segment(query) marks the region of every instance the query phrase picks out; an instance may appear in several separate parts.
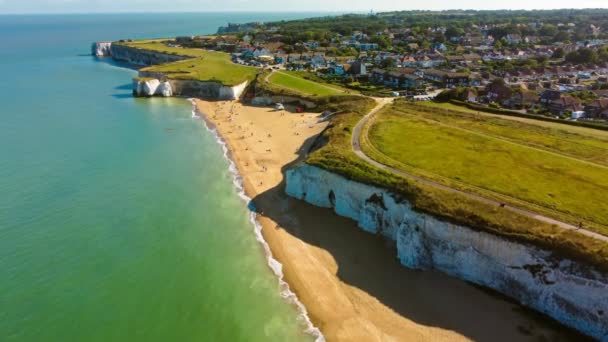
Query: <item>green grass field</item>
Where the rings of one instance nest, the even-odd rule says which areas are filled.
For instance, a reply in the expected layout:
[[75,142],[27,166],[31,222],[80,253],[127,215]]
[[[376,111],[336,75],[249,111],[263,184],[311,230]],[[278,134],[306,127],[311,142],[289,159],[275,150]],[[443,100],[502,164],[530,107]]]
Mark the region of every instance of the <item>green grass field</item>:
[[341,95],[346,93],[346,90],[333,85],[328,85],[304,79],[297,72],[281,71],[279,72],[275,72],[269,77],[269,81],[271,84],[280,88],[284,88],[288,90],[308,96],[326,96]]
[[572,221],[579,220],[605,226],[595,229],[604,234],[608,234],[608,203],[605,199],[608,192],[608,140],[591,137],[558,129],[467,113],[436,113],[420,111],[406,105],[396,105],[379,114],[368,131],[370,147],[375,151],[366,150],[373,157],[386,164],[445,183],[484,194],[488,191],[520,200],[513,204],[521,206],[523,202],[532,204],[533,211],[538,206],[570,216]]
[[221,52],[210,51],[199,49],[172,47],[167,46],[161,41],[154,41],[138,41],[124,44],[135,48],[177,55],[192,57],[191,59],[145,68],[141,70],[143,71],[167,73],[170,78],[179,79],[209,81],[216,81],[228,86],[232,86],[240,84],[246,81],[252,81],[255,77],[259,69],[254,67],[245,66],[232,63],[228,54]]
[[[556,255],[584,262],[604,270],[608,270],[608,244],[575,232],[566,230],[525,216],[516,214],[470,198],[403,178],[384,170],[378,169],[356,156],[351,147],[352,130],[356,124],[375,104],[368,98],[362,97],[333,97],[329,103],[333,112],[344,108],[344,113],[332,117],[330,126],[320,136],[305,163],[342,175],[351,180],[392,190],[398,198],[407,199],[415,210],[429,214],[457,224],[463,225],[512,240],[532,244],[553,251]],[[402,136],[401,140],[407,141],[408,136]],[[495,172],[506,172],[504,168]]]

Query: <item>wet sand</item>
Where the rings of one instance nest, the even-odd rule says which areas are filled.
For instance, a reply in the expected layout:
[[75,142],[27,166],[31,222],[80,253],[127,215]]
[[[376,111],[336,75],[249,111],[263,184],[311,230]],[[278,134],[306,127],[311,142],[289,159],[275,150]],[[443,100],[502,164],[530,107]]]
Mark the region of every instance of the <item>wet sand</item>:
[[243,179],[245,190],[259,212],[258,219],[263,227],[263,234],[277,260],[282,263],[285,279],[307,309],[311,319],[329,341],[554,341],[580,340],[581,337],[508,301],[461,281],[437,272],[424,272],[408,270],[398,263],[394,247],[383,239],[359,230],[353,221],[338,216],[329,210],[315,207],[284,195],[283,171],[302,158],[316,137],[328,124],[319,122],[317,113],[298,114],[261,107],[245,106],[238,102],[212,102],[196,100],[197,108],[216,128],[226,143]]

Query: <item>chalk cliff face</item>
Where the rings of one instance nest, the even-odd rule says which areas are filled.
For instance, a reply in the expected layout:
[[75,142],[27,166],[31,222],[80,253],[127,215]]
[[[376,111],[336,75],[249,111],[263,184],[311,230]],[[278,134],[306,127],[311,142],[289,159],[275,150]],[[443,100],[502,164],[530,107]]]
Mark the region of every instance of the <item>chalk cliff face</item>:
[[361,229],[374,234],[380,234],[396,242],[399,260],[406,267],[417,269],[436,269],[459,278],[494,289],[573,328],[602,341],[608,341],[608,276],[589,267],[573,261],[556,259],[551,252],[529,245],[513,242],[496,236],[446,222],[429,215],[414,211],[407,201],[400,200],[387,190],[351,181],[338,175],[309,165],[304,164],[287,172],[286,192],[291,196],[321,207],[332,208],[337,214],[356,220]]
[[92,44],[92,54],[93,56],[102,57],[110,57],[111,55],[111,51],[112,43],[110,42],[97,42]]
[[[231,100],[239,98],[248,85],[248,81],[235,86],[226,86],[218,82],[208,81],[186,80],[173,79],[170,74],[156,73],[152,72],[140,71],[139,78],[134,80],[133,87],[133,94],[136,96],[184,96],[216,99]],[[153,51],[141,50],[126,46],[113,44],[110,51],[112,57],[116,60],[139,66],[146,66],[163,64],[188,59],[188,57],[165,54]]]
[[137,49],[119,44],[111,44],[110,52],[113,59],[135,65],[140,66],[147,66],[163,64],[188,59],[188,57],[166,54],[158,52]]
[[170,79],[166,75],[159,73],[140,72],[140,78],[134,80],[133,86],[134,96],[181,96],[216,99],[229,100],[238,99],[246,88],[248,84],[248,81],[239,85],[231,87],[222,85],[221,83],[209,81],[184,80]]
[[173,92],[171,84],[167,81],[162,82],[157,79],[134,79],[133,88],[133,92],[134,96],[143,97],[160,96],[165,97],[169,97],[173,96]]

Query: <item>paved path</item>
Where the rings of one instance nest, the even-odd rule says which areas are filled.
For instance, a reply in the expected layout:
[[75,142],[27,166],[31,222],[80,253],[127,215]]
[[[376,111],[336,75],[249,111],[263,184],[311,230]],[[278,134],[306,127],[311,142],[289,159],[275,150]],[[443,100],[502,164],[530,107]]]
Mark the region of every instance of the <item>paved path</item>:
[[[360,144],[360,136],[364,126],[370,119],[374,115],[378,112],[385,106],[393,102],[393,99],[380,98],[375,100],[380,103],[360,120],[355,127],[353,131],[351,144],[352,148],[356,155],[365,161],[379,168],[403,177],[417,181],[423,184],[461,195],[466,197],[499,207],[503,204],[498,201],[472,193],[467,192],[418,176],[403,171],[380,163],[367,156],[362,150]],[[563,229],[575,231],[582,234],[608,243],[608,237],[595,232],[580,228],[565,222],[559,221],[535,212],[518,208],[508,205],[504,205],[503,209],[563,228]]]

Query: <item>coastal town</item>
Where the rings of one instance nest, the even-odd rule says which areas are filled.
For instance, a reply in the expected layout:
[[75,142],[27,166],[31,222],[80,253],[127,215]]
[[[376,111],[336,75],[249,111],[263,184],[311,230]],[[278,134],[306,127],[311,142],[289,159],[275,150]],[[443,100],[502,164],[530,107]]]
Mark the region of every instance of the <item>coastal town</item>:
[[[266,23],[230,24],[219,29],[217,35],[179,37],[168,45],[201,48],[229,52],[234,63],[294,72],[305,78],[337,85],[367,94],[378,96],[404,96],[413,100],[427,100],[438,94],[438,90],[451,90],[442,94],[443,99],[478,104],[497,109],[506,109],[570,120],[590,121],[602,123],[608,122],[608,20],[600,15],[585,17],[586,11],[576,18],[555,14],[541,17],[517,13],[498,13],[492,18],[476,19],[465,12],[456,11],[433,15],[422,13],[370,14],[366,16],[344,16],[327,23],[321,19],[313,22],[309,31],[300,31],[296,24]],[[356,19],[360,21],[360,26],[369,29],[356,29],[347,24]],[[426,20],[408,20],[418,15]]]
[[319,2],[163,0],[67,0],[0,1],[0,67],[3,71],[1,98],[0,229],[0,342],[76,341],[361,342],[373,341],[492,342],[608,342],[608,0],[552,0],[492,2],[478,0],[411,2],[388,0]]

